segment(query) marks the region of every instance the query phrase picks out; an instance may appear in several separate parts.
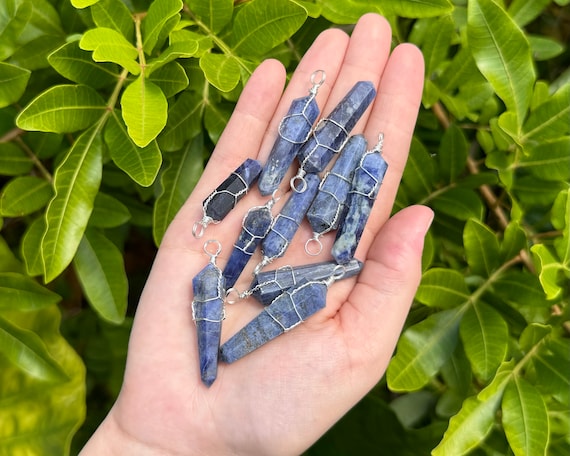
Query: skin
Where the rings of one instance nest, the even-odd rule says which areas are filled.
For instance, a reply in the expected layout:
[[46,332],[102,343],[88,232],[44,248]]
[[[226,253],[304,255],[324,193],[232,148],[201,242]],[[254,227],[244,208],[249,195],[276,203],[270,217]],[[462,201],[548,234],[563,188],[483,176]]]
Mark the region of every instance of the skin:
[[[84,455],[292,455],[302,453],[355,404],[379,381],[387,367],[421,277],[421,259],[424,237],[434,214],[423,206],[411,206],[389,218],[406,160],[421,97],[424,69],[421,51],[409,44],[398,45],[390,54],[391,31],[386,19],[370,13],[361,18],[350,37],[338,29],[327,30],[319,36],[303,58],[284,92],[285,70],[278,61],[265,60],[252,75],[199,183],[168,229],[158,253],[138,307],[131,336],[123,388],[112,410],[80,454]],[[365,134],[371,148],[384,131],[384,152],[389,168],[355,256],[365,262],[360,276],[333,284],[328,293],[327,307],[299,326],[231,365],[219,365],[218,378],[209,389],[200,382],[195,326],[191,317],[192,279],[209,261],[202,248],[207,239],[218,239],[223,249],[216,262],[223,269],[247,208],[267,202],[256,190],[249,193],[220,225],[210,225],[202,239],[194,239],[190,230],[202,214],[202,201],[224,178],[248,157],[265,161],[276,135],[280,119],[286,112],[292,99],[305,95],[310,87],[310,74],[319,68],[326,71],[326,80],[316,96],[323,115],[327,115],[357,80],[370,80],[377,86],[379,95],[352,132]],[[324,252],[318,257],[307,257],[303,245],[312,233],[305,221],[285,257],[265,269],[287,264],[303,264],[327,260],[334,235],[323,236]],[[262,309],[253,299],[227,306],[227,317],[223,324],[222,343],[240,329]],[[255,259],[235,286],[241,290],[248,288]],[[289,175],[281,188],[287,192]]]

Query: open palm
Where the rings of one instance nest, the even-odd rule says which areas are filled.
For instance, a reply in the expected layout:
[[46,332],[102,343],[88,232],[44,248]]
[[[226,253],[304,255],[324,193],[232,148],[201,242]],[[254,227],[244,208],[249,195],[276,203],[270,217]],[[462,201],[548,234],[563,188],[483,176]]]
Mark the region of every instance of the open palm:
[[[284,92],[285,72],[281,64],[271,59],[261,64],[251,77],[198,185],[167,231],[142,296],[133,327],[123,388],[110,414],[84,450],[84,454],[242,454],[249,455],[298,454],[309,446],[373,387],[385,371],[418,284],[423,237],[431,220],[431,210],[418,206],[408,208],[388,219],[403,170],[419,105],[423,81],[423,62],[420,52],[411,45],[399,45],[390,54],[391,32],[386,20],[376,15],[363,16],[350,36],[333,28],[322,33],[305,55]],[[324,69],[327,77],[316,98],[325,116],[358,80],[371,80],[379,90],[375,101],[351,133],[363,133],[372,147],[381,131],[385,135],[383,155],[390,166],[355,257],[365,262],[360,276],[335,283],[329,290],[326,308],[295,328],[233,364],[220,364],[216,381],[209,389],[200,380],[196,331],[191,315],[192,279],[209,261],[202,248],[206,239],[217,239],[223,247],[217,263],[223,269],[248,208],[266,202],[255,189],[249,193],[220,225],[209,225],[202,240],[192,237],[192,225],[202,216],[202,200],[247,157],[265,161],[277,134],[277,126],[293,99],[307,94],[311,72]],[[303,264],[330,259],[330,245],[334,235],[325,235],[321,257],[307,257],[303,246],[312,231],[303,223],[285,257],[265,269],[272,269],[284,264]],[[227,306],[222,335],[222,343],[260,312],[260,304],[251,299]],[[251,281],[252,261],[236,286],[245,290]]]

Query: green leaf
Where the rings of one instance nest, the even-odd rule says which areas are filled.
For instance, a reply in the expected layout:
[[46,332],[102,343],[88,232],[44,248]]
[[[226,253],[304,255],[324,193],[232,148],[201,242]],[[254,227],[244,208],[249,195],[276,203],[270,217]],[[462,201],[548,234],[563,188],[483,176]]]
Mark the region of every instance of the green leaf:
[[307,11],[299,5],[288,0],[274,0],[270,2],[257,0],[253,0],[245,4],[235,15],[232,32],[232,47],[235,53],[242,56],[261,56],[289,38],[300,28],[307,18]]
[[553,39],[541,36],[532,35],[528,35],[529,42],[531,47],[532,55],[536,61],[543,61],[552,59],[562,54],[565,49],[564,45]]
[[0,3],[0,61],[4,60],[11,56],[19,47],[19,37],[31,18],[33,11],[33,7],[32,2],[27,1],[7,0]]
[[41,252],[41,244],[45,229],[46,226],[44,217],[40,216],[29,225],[22,239],[21,246],[21,251],[28,275],[33,276],[43,275],[44,269],[42,258],[38,252]]
[[228,92],[236,87],[240,79],[240,70],[238,62],[234,57],[221,54],[205,53],[200,59],[200,67],[204,72],[206,79],[214,86],[223,92]]
[[151,4],[145,17],[142,22],[143,42],[144,52],[150,55],[159,42],[160,38],[169,34],[175,27],[179,20],[179,13],[183,6],[182,0],[156,0]]
[[203,142],[203,137],[198,137],[181,150],[177,152],[172,152],[167,155],[167,164],[164,170],[161,174],[160,185],[161,183],[161,191],[155,202],[153,216],[153,235],[156,246],[160,245],[165,232],[173,218],[191,193],[200,177],[203,170],[203,160],[202,156]]
[[534,68],[529,44],[523,32],[509,16],[503,8],[492,0],[473,0],[468,3],[468,25],[467,30],[469,46],[479,69],[491,84],[497,94],[504,102],[509,110],[516,114],[519,127],[521,126],[530,103],[535,77]]
[[431,203],[432,207],[438,212],[451,216],[459,220],[467,220],[473,218],[481,218],[484,210],[482,201],[477,194],[471,190],[463,188],[452,188],[434,197]]
[[188,5],[196,17],[206,26],[210,33],[218,33],[230,22],[233,14],[234,6],[233,0],[189,0]]
[[18,217],[32,213],[42,208],[46,205],[53,195],[50,183],[43,179],[33,176],[21,176],[12,180],[5,186],[0,194],[0,215],[11,217]]
[[13,65],[1,62],[0,63],[0,109],[18,101],[24,92],[31,74],[29,70]]
[[0,175],[9,176],[16,176],[25,174],[31,171],[34,165],[32,160],[24,151],[14,144],[9,142],[7,143],[0,143]]
[[216,144],[226,126],[233,111],[232,107],[219,103],[220,104],[212,103],[208,103],[205,108],[204,117],[204,125],[212,142]]
[[545,403],[541,395],[534,386],[521,378],[515,377],[509,384],[505,390],[502,402],[502,423],[511,449],[516,456],[535,455],[546,455],[549,433],[549,420]]
[[186,141],[196,136],[201,132],[202,124],[202,118],[205,102],[201,95],[193,92],[185,91],[178,98],[168,111],[168,122],[158,138],[158,142],[162,150],[167,151],[173,151],[180,150]]
[[538,17],[543,10],[551,3],[551,0],[536,0],[532,1],[524,0],[515,0],[508,6],[508,13],[520,28],[528,24]]
[[0,310],[34,311],[48,306],[56,304],[61,300],[60,296],[37,283],[36,281],[22,274],[8,272],[4,272],[0,274]]
[[450,183],[455,182],[456,178],[464,171],[467,162],[468,148],[467,141],[463,133],[462,129],[455,124],[451,124],[446,130],[441,140],[438,157],[440,176],[445,183]]
[[523,331],[519,339],[519,345],[522,350],[527,353],[552,333],[552,327],[549,325],[545,325],[537,323],[530,323]]
[[46,231],[41,242],[41,254],[43,261],[45,278],[46,282],[53,280],[70,264],[82,238],[93,208],[93,202],[98,191],[102,173],[102,152],[103,146],[99,126],[95,125],[80,136],[56,170],[54,180],[55,196],[50,202],[46,211]]
[[449,358],[457,345],[459,322],[463,312],[461,308],[456,308],[433,314],[417,324],[412,326],[405,330],[399,341],[396,354],[392,359],[387,370],[387,379],[389,388],[394,392],[418,390],[425,386]]
[[413,137],[410,149],[409,157],[404,172],[402,179],[405,185],[410,190],[410,196],[414,196],[418,200],[425,196],[430,194],[436,179],[436,174],[434,161],[423,144],[415,137]]
[[71,0],[71,4],[76,8],[81,9],[88,7],[95,4],[101,0]]
[[472,273],[478,275],[488,278],[499,265],[499,243],[495,233],[490,230],[485,224],[474,219],[467,220],[464,230],[463,237],[466,258]]
[[115,324],[119,324],[124,320],[127,306],[128,283],[124,267],[122,254],[115,245],[97,230],[87,229],[82,239],[73,262],[77,274],[82,287],[91,306],[104,319]]
[[124,36],[127,40],[132,42],[134,35],[134,25],[133,16],[123,1],[119,0],[100,0],[90,8],[93,20],[97,26],[115,30]]
[[422,46],[422,51],[424,55],[426,72],[426,78],[432,78],[439,66],[447,57],[454,34],[454,25],[450,16],[442,16],[430,21],[430,25],[426,31],[426,35],[430,38],[424,42]]
[[467,311],[461,321],[460,328],[460,334],[466,354],[470,361],[474,372],[478,377],[486,381],[491,377],[504,359],[507,352],[508,342],[508,325],[499,313],[491,307],[481,302],[475,302]]
[[562,277],[560,273],[564,268],[559,259],[543,244],[537,244],[531,247],[531,252],[533,253],[534,263],[539,273],[540,282],[548,299],[552,300],[558,298],[565,288],[562,285]]
[[19,115],[16,120],[17,126],[25,130],[31,130],[60,133],[68,133],[83,129],[91,125],[103,115],[106,108],[104,101],[94,89],[84,85],[60,85],[48,89],[33,100]]
[[536,372],[536,377],[541,380],[536,382],[535,386],[544,392],[551,395],[562,404],[567,404],[570,399],[570,363],[568,363],[568,354],[570,351],[570,345],[568,339],[551,339],[546,341],[535,354],[532,358],[532,363]]
[[93,211],[89,220],[89,225],[92,226],[102,228],[111,228],[121,226],[130,220],[130,214],[126,206],[115,198],[102,192],[99,192],[96,197],[94,203]]
[[22,329],[16,326],[4,318],[0,316],[0,353],[3,355],[16,366],[31,376],[50,382],[58,382],[66,379],[65,373],[49,353],[46,348],[42,340],[34,333],[28,330]]
[[150,186],[154,182],[162,163],[162,154],[155,141],[151,141],[148,145],[142,148],[133,142],[122,119],[115,113],[110,117],[106,126],[104,138],[110,152],[111,157],[115,164],[130,176],[135,182],[144,187]]
[[505,262],[515,257],[520,254],[522,250],[527,248],[527,238],[524,230],[518,222],[511,221],[504,231],[503,240],[500,247],[500,256],[503,262]]
[[195,57],[200,57],[212,48],[213,42],[211,37],[187,30],[186,28],[181,30],[174,30],[170,35],[170,46],[180,46],[186,49],[192,49],[195,43],[198,43],[198,48],[195,52]]
[[128,129],[128,134],[136,145],[142,148],[146,147],[151,141],[155,139],[165,126],[167,119],[167,112],[168,106],[166,98],[163,93],[157,85],[140,76],[126,88],[121,99],[122,112],[122,116]]
[[64,39],[60,36],[41,36],[20,47],[12,56],[10,61],[14,64],[32,71],[49,67],[48,57],[52,52],[58,48],[64,43]]
[[149,78],[149,80],[158,86],[164,94],[166,98],[169,98],[185,89],[189,85],[189,80],[183,67],[177,62],[171,62],[152,72],[152,74]]
[[138,75],[141,70],[139,63],[135,60],[138,58],[138,51],[122,34],[115,30],[103,27],[92,29],[85,32],[79,43],[80,48],[89,51],[93,51],[92,57],[95,62],[112,62],[121,66],[134,75]]
[[199,49],[199,45],[198,41],[183,42],[173,43],[160,54],[157,58],[151,59],[147,62],[147,68],[146,72],[147,76],[153,75],[154,77],[156,71],[162,68],[177,59],[182,58],[186,58],[194,56]]
[[466,285],[464,276],[459,272],[452,269],[434,268],[425,272],[422,277],[421,283],[416,294],[416,299],[420,302],[431,307],[437,307],[446,309],[458,306],[468,301],[470,297],[469,291]]
[[116,64],[107,63],[95,63],[91,57],[90,53],[81,49],[78,41],[72,41],[64,45],[49,55],[48,60],[51,66],[60,74],[70,80],[80,84],[84,84],[96,89],[108,86],[116,82],[118,77]]
[[566,181],[570,180],[570,155],[568,152],[570,149],[570,136],[566,136],[555,139],[542,141],[534,147],[530,148],[528,155],[524,155],[517,164],[518,168],[525,168],[535,176],[545,180],[553,181]]

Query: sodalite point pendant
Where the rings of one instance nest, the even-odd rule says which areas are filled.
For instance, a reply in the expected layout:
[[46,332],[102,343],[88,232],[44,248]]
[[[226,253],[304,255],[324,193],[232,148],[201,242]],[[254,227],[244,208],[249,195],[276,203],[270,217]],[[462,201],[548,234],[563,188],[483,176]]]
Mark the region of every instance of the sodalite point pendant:
[[205,228],[211,223],[218,223],[234,208],[237,203],[248,191],[250,187],[260,174],[262,169],[261,164],[256,160],[248,158],[217,187],[203,202],[203,210],[204,214],[202,220],[195,223],[192,232],[195,238],[199,238],[203,235]]
[[[205,385],[210,386],[216,380],[222,321],[225,317],[224,308],[225,287],[222,273],[215,263],[216,258],[222,249],[218,241],[209,240],[204,246],[204,250],[210,257],[210,261],[192,280],[194,298],[192,302],[192,317],[196,325],[201,379]],[[216,245],[216,251],[212,253],[208,250],[212,245]]]

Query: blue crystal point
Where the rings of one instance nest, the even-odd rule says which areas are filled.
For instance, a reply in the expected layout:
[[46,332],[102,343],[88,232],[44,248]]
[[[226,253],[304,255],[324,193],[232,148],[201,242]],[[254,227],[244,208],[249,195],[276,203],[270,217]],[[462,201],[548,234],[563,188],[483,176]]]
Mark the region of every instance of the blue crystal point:
[[348,138],[350,132],[373,100],[376,94],[375,86],[370,81],[359,81],[353,87],[332,111],[328,117],[323,119],[318,123],[310,137],[298,152],[299,161],[303,170],[308,173],[317,173],[322,171],[330,161],[335,153],[338,153]]
[[203,203],[204,211],[205,216],[209,217],[214,221],[220,221],[234,208],[237,203],[247,192],[252,184],[261,172],[261,164],[256,160],[248,158],[205,199]]
[[289,198],[278,215],[274,219],[268,234],[263,240],[261,244],[261,248],[265,263],[269,262],[276,258],[283,256],[300,225],[318,189],[320,178],[315,174],[307,174],[304,178],[306,185],[304,191],[292,192]]
[[332,254],[335,260],[340,264],[346,263],[352,259],[361,237],[388,166],[386,162],[378,152],[365,153],[359,165],[355,170],[351,189],[347,201],[348,210],[343,223],[337,232],[336,238],[332,248]]
[[352,277],[358,274],[363,267],[363,263],[354,259],[343,265],[339,265],[335,262],[331,261],[317,263],[292,267],[286,266],[271,271],[267,271],[256,273],[250,287],[251,295],[264,305],[268,305],[283,292],[291,288],[304,281],[320,281],[325,280],[336,274],[340,267],[343,275],[339,279],[344,279]]
[[337,229],[341,221],[344,214],[345,203],[350,189],[354,170],[360,161],[366,150],[367,143],[363,135],[356,135],[351,137],[341,151],[339,156],[329,173],[326,174],[319,187],[319,190],[307,213],[307,218],[316,237],[333,230]]
[[243,228],[235,244],[229,259],[223,271],[223,275],[225,279],[226,288],[233,287],[256,248],[264,237],[267,235],[273,219],[270,207],[266,206],[260,206],[251,209],[245,216],[242,224]]
[[222,321],[224,317],[224,302],[223,298],[224,290],[224,279],[216,265],[210,262],[192,280],[194,299],[192,303],[192,315],[196,325],[201,378],[204,384],[210,386],[216,378],[218,361]]
[[226,342],[222,346],[220,350],[220,359],[228,363],[234,362],[299,324],[315,313],[326,306],[327,285],[323,282],[304,282],[293,289],[284,292],[243,328]]
[[279,133],[270,153],[267,161],[261,173],[258,183],[258,187],[262,195],[270,195],[277,189],[295,157],[298,151],[308,136],[312,127],[320,112],[313,94],[293,100],[291,105],[287,114],[282,120],[279,127]]

